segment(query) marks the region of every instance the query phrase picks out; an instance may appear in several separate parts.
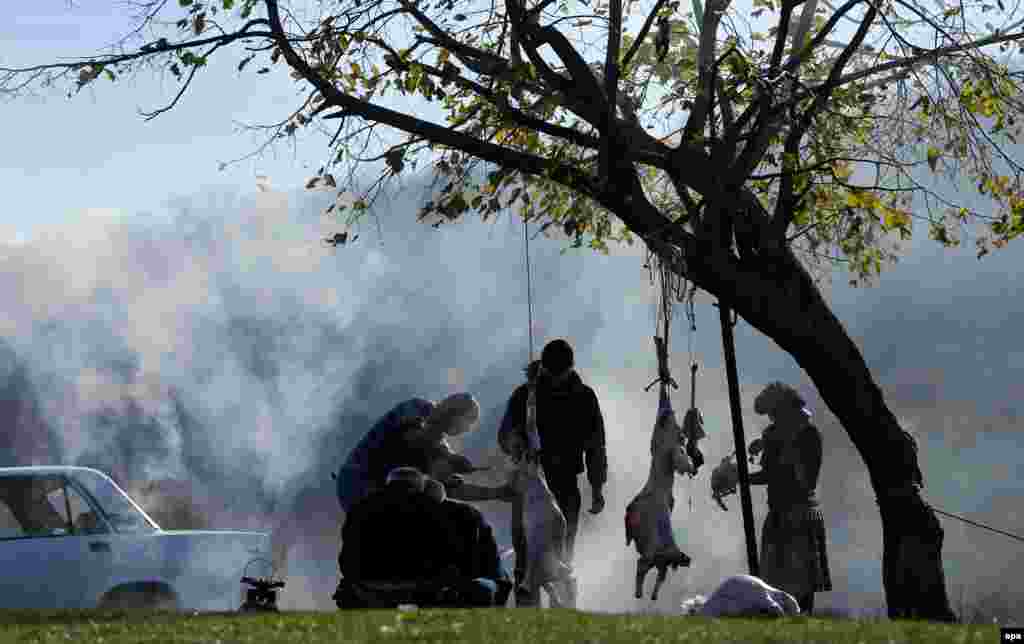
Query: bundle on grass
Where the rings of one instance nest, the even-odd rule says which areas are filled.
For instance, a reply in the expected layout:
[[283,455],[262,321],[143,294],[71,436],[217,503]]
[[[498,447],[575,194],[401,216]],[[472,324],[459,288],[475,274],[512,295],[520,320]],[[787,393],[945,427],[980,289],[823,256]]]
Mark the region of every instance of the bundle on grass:
[[755,617],[760,616],[779,617],[800,615],[800,609],[796,599],[785,591],[772,587],[759,578],[748,575],[737,575],[726,578],[708,598],[698,595],[683,602],[681,607],[684,615],[697,615],[711,617]]

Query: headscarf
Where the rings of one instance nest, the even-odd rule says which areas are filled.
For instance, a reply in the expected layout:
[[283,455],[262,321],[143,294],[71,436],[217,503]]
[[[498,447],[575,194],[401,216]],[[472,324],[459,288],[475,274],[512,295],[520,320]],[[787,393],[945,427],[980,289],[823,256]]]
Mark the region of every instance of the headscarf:
[[449,396],[436,405],[427,419],[428,424],[442,427],[444,433],[450,436],[457,436],[473,429],[478,425],[480,417],[480,406],[471,393],[461,392]]

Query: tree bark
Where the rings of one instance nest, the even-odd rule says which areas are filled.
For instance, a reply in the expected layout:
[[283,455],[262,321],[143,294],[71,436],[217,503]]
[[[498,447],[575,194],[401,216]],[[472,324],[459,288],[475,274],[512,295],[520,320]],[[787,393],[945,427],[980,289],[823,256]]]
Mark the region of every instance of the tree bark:
[[733,307],[750,324],[769,337],[794,358],[813,381],[826,405],[838,418],[866,464],[879,507],[883,530],[883,581],[890,618],[914,618],[955,622],[946,591],[941,555],[943,531],[935,515],[920,495],[922,480],[913,439],[900,426],[869,371],[862,354],[828,306],[810,275],[787,247],[772,256],[742,262],[728,251],[687,258],[692,280]]

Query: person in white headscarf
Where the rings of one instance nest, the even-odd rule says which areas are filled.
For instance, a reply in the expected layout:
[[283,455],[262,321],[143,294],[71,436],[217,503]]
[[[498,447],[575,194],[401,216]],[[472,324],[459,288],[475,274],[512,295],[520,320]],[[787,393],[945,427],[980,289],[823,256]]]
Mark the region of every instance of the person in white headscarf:
[[456,393],[437,403],[417,397],[400,403],[379,419],[352,451],[336,475],[338,498],[343,510],[347,513],[356,502],[383,486],[388,473],[398,467],[407,466],[416,468],[428,475],[445,482],[450,496],[463,500],[511,500],[515,495],[508,486],[490,487],[474,485],[463,481],[461,475],[476,470],[467,458],[452,451],[445,437],[458,436],[479,426],[480,406],[470,393]]
[[804,400],[794,388],[781,382],[772,382],[756,397],[754,405],[757,414],[768,415],[772,423],[764,431],[761,438],[751,443],[751,454],[761,453],[761,470],[750,474],[751,485],[766,485],[769,510],[764,522],[760,555],[760,573],[765,582],[795,596],[804,615],[813,611],[814,593],[832,590],[826,547],[825,529],[816,494],[816,488],[822,460],[822,440],[820,431],[810,422],[811,413]]

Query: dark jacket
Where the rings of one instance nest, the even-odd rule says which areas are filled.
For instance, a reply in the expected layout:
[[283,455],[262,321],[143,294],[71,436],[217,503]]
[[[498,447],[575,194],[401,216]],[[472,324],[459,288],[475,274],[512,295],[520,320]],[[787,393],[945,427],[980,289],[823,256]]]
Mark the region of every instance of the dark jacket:
[[342,547],[339,556],[339,566],[342,576],[353,581],[415,581],[435,579],[452,566],[458,566],[458,555],[461,543],[458,533],[437,504],[424,494],[411,492],[395,487],[386,487],[373,493],[356,503],[347,515],[342,531]]
[[460,540],[458,567],[463,577],[473,579],[482,577],[496,581],[502,577],[500,558],[497,545],[492,528],[481,512],[469,504],[450,499],[446,499],[441,506],[448,520],[455,529]]
[[774,425],[770,425],[764,432],[764,449],[761,460],[762,471],[752,474],[751,483],[763,482],[767,484],[767,502],[770,509],[785,510],[794,506],[809,506],[813,507],[817,505],[816,490],[822,459],[822,441],[820,431],[813,425],[808,425],[795,438],[792,445],[788,450],[785,442],[774,435]]
[[[607,460],[603,418],[597,397],[593,389],[583,383],[578,374],[573,370],[567,383],[561,389],[553,389],[546,378],[540,377],[537,386],[537,424],[541,447],[541,462],[548,479],[568,480],[583,472],[585,461],[588,480],[592,486],[601,486],[607,481]],[[504,445],[504,436],[519,428],[525,442],[525,426],[527,386],[522,385],[513,392],[499,429],[499,443]]]
[[[411,458],[408,452],[392,455],[391,451],[396,440],[401,442],[401,437],[408,431],[409,421],[428,416],[435,406],[430,400],[414,398],[400,403],[378,420],[350,453],[337,475],[337,493],[342,509],[348,512],[355,503],[383,485],[385,478],[391,467],[402,465],[421,466],[421,459]],[[402,461],[416,460],[410,463]],[[398,465],[392,465],[398,460]]]

